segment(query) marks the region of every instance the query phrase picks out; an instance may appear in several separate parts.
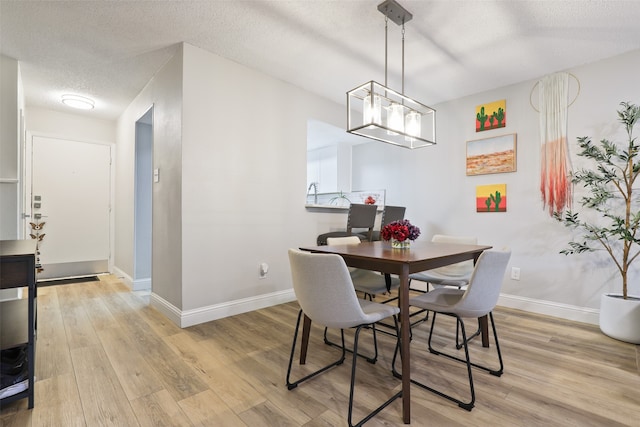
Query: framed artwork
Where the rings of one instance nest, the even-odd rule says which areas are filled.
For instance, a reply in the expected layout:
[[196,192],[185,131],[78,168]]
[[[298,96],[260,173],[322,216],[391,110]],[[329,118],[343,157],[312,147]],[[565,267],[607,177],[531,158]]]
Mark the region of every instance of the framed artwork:
[[493,184],[489,185],[481,185],[476,187],[476,208],[477,212],[506,212],[507,207],[506,184]]
[[475,124],[476,132],[479,132],[494,129],[506,127],[506,100],[501,100],[480,105],[476,107],[476,119]]
[[512,172],[516,172],[516,133],[482,139],[477,140],[467,141],[466,154],[466,175],[476,175],[500,173]]

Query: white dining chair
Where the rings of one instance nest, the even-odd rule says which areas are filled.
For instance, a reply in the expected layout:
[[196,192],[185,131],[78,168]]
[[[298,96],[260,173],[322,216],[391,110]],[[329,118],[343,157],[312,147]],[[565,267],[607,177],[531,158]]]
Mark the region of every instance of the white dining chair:
[[[392,305],[372,302],[357,297],[349,272],[343,258],[335,254],[320,254],[291,249],[287,252],[289,256],[294,291],[300,306],[286,376],[286,384],[289,390],[296,388],[299,384],[343,363],[346,355],[344,329],[355,328],[347,420],[350,426],[360,426],[377,414],[396,399],[402,396],[402,392],[397,392],[387,400],[354,425],[352,421],[356,379],[357,352],[360,333],[364,328],[369,328],[373,331],[374,345],[377,348],[375,323],[381,320],[392,317],[396,326],[397,337],[397,315],[400,309]],[[342,341],[341,355],[337,360],[297,380],[291,380],[293,362],[299,329],[304,314],[313,322],[328,328],[340,329]]]
[[[385,275],[378,272],[363,269],[353,268],[349,268],[354,287],[358,291],[363,293],[365,298],[372,300],[378,295],[389,293],[393,290],[399,289],[400,281],[398,277],[394,275]],[[327,238],[327,245],[331,246],[342,245],[356,245],[362,242],[357,236],[348,236],[346,237],[333,237]],[[385,303],[397,299],[397,296],[384,301]]]
[[[455,402],[461,407],[470,411],[475,405],[475,393],[472,372],[472,367],[483,369],[496,376],[502,376],[504,367],[494,320],[492,313],[497,303],[505,273],[511,254],[510,250],[490,250],[482,253],[477,261],[466,290],[448,287],[441,287],[410,299],[409,305],[431,311],[433,315],[428,341],[428,349],[431,354],[441,355],[466,364],[470,391],[470,401],[463,401],[412,378],[411,382],[440,396]],[[466,335],[463,318],[478,318],[488,315],[491,322],[499,366],[497,369],[471,362],[469,354],[469,341]],[[456,318],[456,327],[460,328],[462,335],[462,344],[465,354],[465,358],[434,349],[432,345],[432,341],[436,320],[438,314],[450,315]],[[393,361],[394,376],[401,377],[395,368],[398,351],[397,347]]]
[[[416,280],[427,283],[427,292],[430,284],[435,287],[442,286],[452,286],[461,288],[467,285],[474,268],[473,260],[466,261],[412,274],[409,277],[410,282]],[[436,234],[432,238],[432,243],[448,243],[477,245],[477,237]]]
[[[426,290],[428,293],[430,285],[435,288],[442,286],[450,286],[460,289],[468,285],[472,273],[474,269],[474,264],[473,260],[468,260],[459,263],[448,265],[434,269],[416,273],[409,275],[409,287],[410,291],[424,292],[423,290],[411,287],[411,281],[416,280],[426,283]],[[447,243],[477,245],[477,237],[469,236],[446,235],[442,234],[435,234],[432,238],[432,243]],[[456,330],[456,345],[459,350],[463,346],[459,341],[459,330]],[[480,334],[480,326],[473,334],[469,335],[468,339],[472,339]],[[415,325],[422,322],[428,320],[428,312],[422,319],[411,323]],[[420,315],[424,310],[413,312],[412,317]]]

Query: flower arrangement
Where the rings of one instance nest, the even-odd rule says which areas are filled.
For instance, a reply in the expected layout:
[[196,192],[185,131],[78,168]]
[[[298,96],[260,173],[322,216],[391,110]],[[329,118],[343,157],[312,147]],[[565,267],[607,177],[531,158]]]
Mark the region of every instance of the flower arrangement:
[[376,200],[370,195],[364,200],[364,204],[371,205],[372,205],[376,204]]
[[412,240],[416,240],[420,234],[420,229],[416,226],[412,225],[408,219],[404,219],[389,223],[382,228],[380,234],[381,238],[386,241],[392,240],[392,245],[395,241],[400,242],[405,242],[399,246],[408,247],[409,241]]

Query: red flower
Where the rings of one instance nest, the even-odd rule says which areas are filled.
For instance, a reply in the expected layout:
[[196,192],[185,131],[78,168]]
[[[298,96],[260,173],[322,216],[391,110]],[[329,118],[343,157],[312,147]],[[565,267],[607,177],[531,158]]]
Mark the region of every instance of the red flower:
[[392,222],[384,226],[381,230],[380,235],[382,239],[387,241],[393,239],[398,240],[396,241],[415,240],[420,234],[420,229],[409,222],[409,220],[401,220]]

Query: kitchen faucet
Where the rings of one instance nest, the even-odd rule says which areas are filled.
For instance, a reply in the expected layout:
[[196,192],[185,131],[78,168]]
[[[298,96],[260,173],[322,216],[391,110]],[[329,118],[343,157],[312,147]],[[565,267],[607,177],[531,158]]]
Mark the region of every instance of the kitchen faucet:
[[314,204],[318,205],[318,199],[317,194],[318,196],[317,188],[318,182],[313,182],[309,185],[307,195],[308,196],[312,188],[314,189]]

